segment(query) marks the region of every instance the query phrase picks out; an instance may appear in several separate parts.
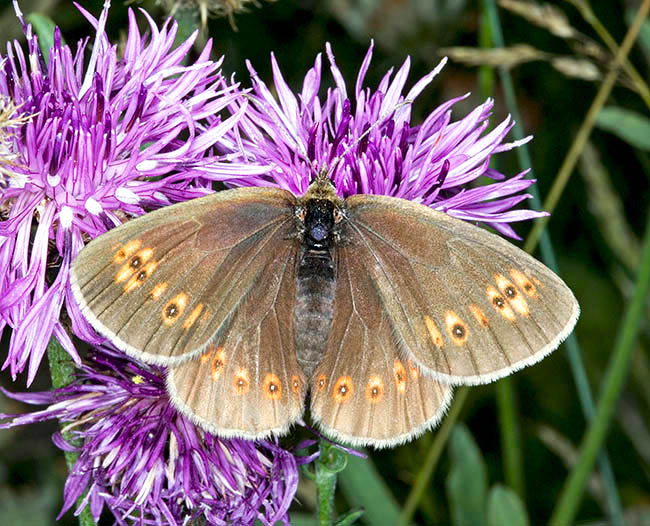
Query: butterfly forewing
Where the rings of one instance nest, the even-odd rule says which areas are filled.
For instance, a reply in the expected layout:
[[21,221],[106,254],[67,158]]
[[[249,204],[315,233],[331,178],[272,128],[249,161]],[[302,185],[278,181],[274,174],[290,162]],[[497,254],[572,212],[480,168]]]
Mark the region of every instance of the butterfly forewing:
[[306,389],[306,379],[296,359],[293,309],[296,293],[296,268],[297,244],[280,244],[279,249],[274,250],[274,257],[264,269],[264,278],[244,299],[224,330],[197,359],[191,360],[170,369],[167,381],[169,393],[174,404],[204,428],[220,436],[233,436],[254,439],[286,432],[290,424],[300,418],[303,412]]
[[246,188],[222,192],[153,212],[108,232],[90,243],[78,256],[72,268],[72,290],[84,314],[98,332],[110,339],[118,348],[149,363],[173,365],[200,353],[225,325],[275,256],[279,246],[297,243],[290,236],[294,229],[293,207],[296,199],[287,191],[267,188]]
[[410,202],[383,196],[359,196],[346,199],[346,238],[366,270],[372,277],[404,353],[437,378],[452,383],[482,383],[502,377],[519,368],[539,360],[558,346],[575,324],[580,309],[572,293],[558,277],[532,257],[495,235],[444,214]]
[[333,320],[323,359],[314,373],[311,383],[311,406],[312,416],[326,434],[358,446],[386,447],[402,443],[419,435],[437,423],[444,413],[452,396],[451,387],[423,375],[412,360],[405,359],[398,351],[398,346],[391,323],[371,277],[364,266],[358,259],[355,247],[343,244],[337,251],[337,274],[336,299]]

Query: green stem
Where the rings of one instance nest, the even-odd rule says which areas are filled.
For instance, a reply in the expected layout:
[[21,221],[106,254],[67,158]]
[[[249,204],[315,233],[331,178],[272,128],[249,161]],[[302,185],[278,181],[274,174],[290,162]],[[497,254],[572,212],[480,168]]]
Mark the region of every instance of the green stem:
[[315,464],[314,480],[317,491],[317,518],[319,526],[333,526],[335,516],[334,499],[338,473],[347,467],[347,456],[342,450],[324,439],[320,439],[320,455]]
[[[582,359],[582,353],[574,333],[567,338],[565,343],[567,355],[583,412],[588,423],[594,418],[595,407],[585,368]],[[604,449],[599,456],[599,466],[606,492],[607,504],[607,511],[612,524],[618,526],[624,525],[622,508],[612,468],[607,453]],[[512,81],[509,71],[502,68],[500,73],[507,105],[515,121],[513,133],[515,139],[520,140],[524,136]],[[540,233],[536,240],[527,243],[524,247],[529,253],[534,250],[539,240],[542,259],[552,271],[559,273],[555,255],[548,231],[542,226]],[[503,48],[504,42],[495,2],[491,0],[487,2],[488,14],[492,22],[495,45]],[[517,152],[521,168],[531,167],[530,172],[531,177],[535,178],[527,145],[523,145]],[[538,188],[534,185],[529,189],[533,196],[533,207],[539,209],[541,205]]]
[[[478,73],[478,80],[479,90],[483,99],[493,95],[495,87],[495,72],[493,67],[485,65],[480,65]],[[483,14],[480,18],[479,35],[479,45],[481,49],[489,49],[493,47],[493,42],[492,33],[488,17]]]
[[[52,384],[54,388],[60,388],[68,386],[74,381],[76,368],[73,361],[70,356],[59,343],[53,335],[47,347],[47,353],[49,362]],[[90,511],[90,507],[86,506],[79,515],[79,526],[94,526],[95,524]],[[68,470],[72,469],[80,453],[67,451],[64,454]],[[74,445],[79,445],[70,432],[64,432],[63,437],[66,441]],[[79,505],[85,497],[85,492],[77,499],[77,505]]]
[[507,485],[512,489],[524,500],[524,484],[521,439],[517,416],[518,415],[512,378],[504,378],[496,383],[497,403],[501,433],[505,480]]
[[441,425],[437,432],[421,468],[412,487],[400,516],[398,526],[408,526],[411,522],[413,516],[423,495],[427,488],[441,454],[460,413],[469,392],[469,387],[463,386],[456,391],[454,400],[452,404],[449,412],[443,420]]
[[[630,362],[633,356],[640,325],[644,314],[644,308],[650,287],[650,216],[649,214],[645,233],[641,264],[633,297],[625,315],[616,342],[602,389],[602,394],[597,407],[595,417],[588,429],[581,445],[579,457],[565,484],[549,524],[553,526],[567,526],[572,524],[583,494],[585,485],[592,471],[595,459],[607,435],[607,431],[628,373]],[[650,5],[650,0],[644,3]]]

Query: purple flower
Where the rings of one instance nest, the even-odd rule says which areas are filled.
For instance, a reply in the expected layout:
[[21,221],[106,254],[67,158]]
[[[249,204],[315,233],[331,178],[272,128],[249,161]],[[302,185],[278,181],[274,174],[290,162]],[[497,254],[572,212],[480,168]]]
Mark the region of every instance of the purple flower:
[[79,456],[70,472],[65,487],[62,514],[73,506],[85,490],[89,491],[75,513],[88,504],[96,522],[105,506],[112,512],[118,524],[126,524],[128,519],[144,525],[183,524],[187,518],[203,517],[209,524],[252,524],[257,519],[266,525],[281,521],[288,522],[287,511],[294,497],[298,482],[297,463],[309,462],[311,457],[297,457],[270,441],[223,440],[204,432],[175,410],[168,400],[162,369],[140,365],[121,354],[93,353],[88,364],[81,367],[78,381],[67,387],[44,393],[5,394],[23,402],[49,405],[46,409],[26,415],[0,415],[0,419],[11,419],[0,425],[0,429],[54,419],[61,421],[77,447],[64,439],[61,433],[54,434],[53,440],[58,447],[66,451],[79,451]]
[[[226,135],[233,153],[232,160],[246,165],[241,170],[242,179],[230,183],[238,185],[265,186],[276,185],[302,196],[316,172],[327,169],[341,197],[359,193],[391,195],[415,201],[468,221],[485,223],[506,235],[518,238],[509,223],[541,216],[546,214],[527,210],[513,210],[514,206],[530,196],[520,193],[535,181],[524,178],[526,171],[508,179],[488,166],[492,154],[512,149],[529,140],[508,144],[502,142],[513,124],[509,116],[490,132],[486,132],[493,102],[490,98],[461,120],[452,121],[451,106],[468,95],[449,100],[431,111],[421,124],[411,124],[411,107],[413,102],[441,70],[446,61],[420,80],[403,96],[410,66],[408,58],[394,76],[389,70],[375,91],[363,85],[372,57],[372,44],[363,62],[353,90],[349,90],[336,64],[331,48],[327,45],[326,50],[334,83],[321,98],[321,54],[317,56],[315,64],[306,74],[300,93],[295,95],[284,80],[275,58],[271,56],[276,96],[249,64],[254,90],[231,105],[232,112],[247,104],[246,113]],[[467,186],[484,175],[495,182],[472,188]]]
[[[211,150],[240,116],[237,112],[225,121],[215,116],[234,99],[235,87],[227,85],[219,71],[220,63],[209,60],[210,43],[192,65],[181,65],[197,34],[172,50],[177,28],[169,19],[160,29],[144,11],[149,25],[149,37],[140,35],[133,12],[129,10],[129,30],[122,58],[118,56],[117,46],[109,42],[104,31],[107,6],[98,20],[79,7],[96,31],[90,54],[87,39],[80,42],[75,50],[63,44],[57,28],[48,61],[40,55],[37,39],[14,3],[27,40],[27,57],[18,43],[9,44],[0,73],[0,100],[8,100],[24,114],[33,117],[10,128],[0,146],[4,158],[11,158],[12,175],[5,174],[0,189],[0,208],[3,213],[0,225],[0,335],[7,324],[12,330],[9,352],[2,368],[9,367],[14,378],[28,366],[27,384],[32,382],[52,333],[79,365],[79,358],[71,341],[58,319],[64,300],[76,334],[93,344],[100,341],[81,316],[69,290],[69,264],[87,241],[122,221],[126,216],[139,215],[148,209],[203,195],[211,191],[209,178],[225,178],[231,172]],[[211,163],[210,175],[192,168],[198,161]]]

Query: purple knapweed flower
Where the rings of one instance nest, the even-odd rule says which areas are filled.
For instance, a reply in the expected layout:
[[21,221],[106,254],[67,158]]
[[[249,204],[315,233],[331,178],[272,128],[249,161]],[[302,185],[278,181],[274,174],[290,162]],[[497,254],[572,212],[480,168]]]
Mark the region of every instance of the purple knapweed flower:
[[236,439],[221,439],[203,431],[174,409],[167,396],[163,372],[159,368],[142,366],[121,354],[93,353],[87,365],[82,366],[76,382],[67,387],[44,393],[5,394],[23,402],[49,406],[43,410],[23,415],[0,415],[0,429],[55,419],[62,423],[67,440],[58,432],[52,439],[60,449],[80,453],[65,483],[62,514],[75,505],[78,498],[87,493],[75,510],[76,515],[88,505],[96,522],[105,507],[113,514],[118,524],[181,525],[188,519],[202,517],[209,524],[251,525],[257,520],[266,525],[275,525],[277,520],[288,524],[288,509],[294,497],[298,482],[297,464],[311,461],[311,457],[298,457],[269,440],[254,442]]
[[[194,63],[182,65],[197,34],[172,50],[178,26],[169,20],[160,29],[144,11],[149,25],[147,37],[140,35],[133,12],[129,10],[129,29],[122,57],[118,55],[117,45],[109,43],[104,30],[108,9],[107,3],[98,20],[78,6],[95,30],[90,54],[89,39],[81,41],[75,50],[62,43],[58,27],[54,33],[54,43],[46,59],[39,52],[38,40],[13,3],[27,39],[27,56],[18,43],[8,44],[6,57],[0,56],[0,99],[8,99],[29,121],[12,127],[2,138],[0,154],[10,157],[12,173],[0,187],[0,334],[7,325],[12,329],[9,351],[2,368],[9,367],[14,378],[28,366],[27,384],[32,382],[52,334],[79,365],[79,358],[58,318],[65,303],[76,335],[94,344],[100,341],[83,319],[69,290],[69,264],[87,241],[122,221],[125,216],[140,215],[146,210],[210,193],[210,178],[228,178],[233,167],[222,166],[212,148],[239,117],[237,111],[226,120],[213,117],[232,101],[236,87],[227,85],[219,71],[220,63],[210,60],[210,42]],[[199,161],[210,161],[210,174],[191,168]]]
[[[486,133],[494,101],[489,99],[461,120],[452,121],[451,106],[469,95],[449,100],[431,111],[421,124],[411,124],[411,107],[413,102],[441,70],[446,60],[419,81],[404,95],[410,64],[408,58],[393,78],[391,70],[386,73],[375,91],[363,85],[371,62],[372,44],[361,66],[353,91],[349,90],[336,64],[331,48],[327,45],[326,50],[334,83],[321,97],[321,54],[317,56],[314,66],[307,72],[300,93],[294,94],[283,78],[275,57],[271,55],[275,95],[248,63],[254,89],[231,106],[232,111],[239,110],[241,104],[248,104],[247,112],[227,134],[233,154],[232,160],[247,164],[242,173],[247,177],[233,183],[238,185],[279,186],[298,195],[303,195],[316,172],[328,170],[340,196],[345,197],[357,193],[390,195],[418,202],[464,220],[484,223],[511,237],[518,237],[508,223],[542,216],[546,213],[512,209],[530,195],[521,193],[535,181],[524,178],[526,171],[506,180],[504,175],[488,167],[491,155],[519,146],[531,138],[515,143],[502,142],[514,123],[509,117]],[[467,186],[483,176],[495,181],[473,188]]]

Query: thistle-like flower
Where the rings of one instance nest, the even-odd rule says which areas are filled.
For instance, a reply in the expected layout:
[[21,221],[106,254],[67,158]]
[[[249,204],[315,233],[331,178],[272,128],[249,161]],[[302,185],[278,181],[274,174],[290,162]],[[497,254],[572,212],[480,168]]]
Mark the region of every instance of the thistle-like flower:
[[202,517],[208,524],[253,524],[256,519],[269,526],[279,521],[288,522],[288,509],[294,497],[298,481],[297,463],[311,461],[310,457],[297,457],[272,441],[223,440],[204,432],[175,410],[167,398],[163,370],[142,366],[121,354],[93,353],[87,365],[82,366],[76,382],[67,387],[44,393],[6,394],[23,402],[49,406],[43,410],[23,415],[0,415],[0,429],[55,419],[64,424],[63,432],[54,436],[54,443],[64,451],[78,451],[79,455],[65,483],[63,514],[87,491],[86,495],[75,509],[76,514],[88,505],[96,523],[105,506],[114,516],[118,524],[134,523],[146,525],[182,525],[189,519]]
[[178,27],[170,20],[160,28],[144,13],[149,23],[149,37],[140,35],[133,12],[129,11],[129,28],[123,56],[118,56],[117,46],[109,42],[104,31],[107,6],[98,20],[80,8],[95,30],[92,54],[88,53],[88,40],[82,41],[75,50],[62,43],[58,28],[47,60],[40,54],[37,38],[14,5],[27,39],[27,56],[19,44],[9,45],[0,74],[0,98],[18,107],[21,115],[33,116],[26,122],[18,122],[2,136],[0,155],[11,163],[11,175],[4,170],[4,183],[0,189],[0,276],[0,334],[7,324],[12,330],[9,351],[2,368],[9,367],[14,378],[28,366],[28,385],[33,380],[50,337],[54,335],[78,364],[79,358],[58,317],[65,301],[76,334],[93,344],[100,341],[82,318],[69,292],[69,265],[85,242],[121,222],[125,215],[138,215],[149,209],[199,196],[211,191],[207,175],[189,167],[199,160],[211,159],[212,177],[225,178],[231,171],[220,169],[218,159],[212,155],[212,147],[239,118],[239,112],[224,121],[216,117],[206,126],[205,115],[215,116],[234,99],[234,87],[227,85],[219,71],[219,62],[211,61],[209,43],[192,65],[181,65],[197,34],[172,50]]
[[[321,54],[317,56],[314,66],[306,74],[300,93],[295,95],[285,81],[273,55],[274,92],[258,77],[252,65],[248,64],[252,78],[253,92],[241,97],[230,109],[237,112],[243,104],[249,105],[245,114],[226,136],[234,153],[232,159],[246,165],[241,175],[245,177],[231,184],[259,186],[276,185],[300,195],[305,192],[315,173],[327,169],[341,198],[358,193],[390,195],[416,201],[464,220],[484,223],[511,237],[518,237],[508,223],[533,218],[546,214],[512,208],[530,195],[520,193],[535,182],[521,173],[509,179],[489,166],[490,156],[523,144],[502,142],[514,123],[509,117],[486,133],[494,101],[489,99],[459,121],[451,118],[451,106],[468,95],[447,101],[431,111],[421,124],[411,124],[411,106],[414,101],[441,70],[446,60],[419,81],[404,95],[410,64],[408,58],[393,77],[392,70],[386,73],[375,91],[363,85],[372,57],[372,45],[363,61],[353,90],[349,90],[337,65],[331,48],[327,44],[326,51],[334,84],[321,98]],[[495,181],[475,188],[467,186],[483,176]]]

